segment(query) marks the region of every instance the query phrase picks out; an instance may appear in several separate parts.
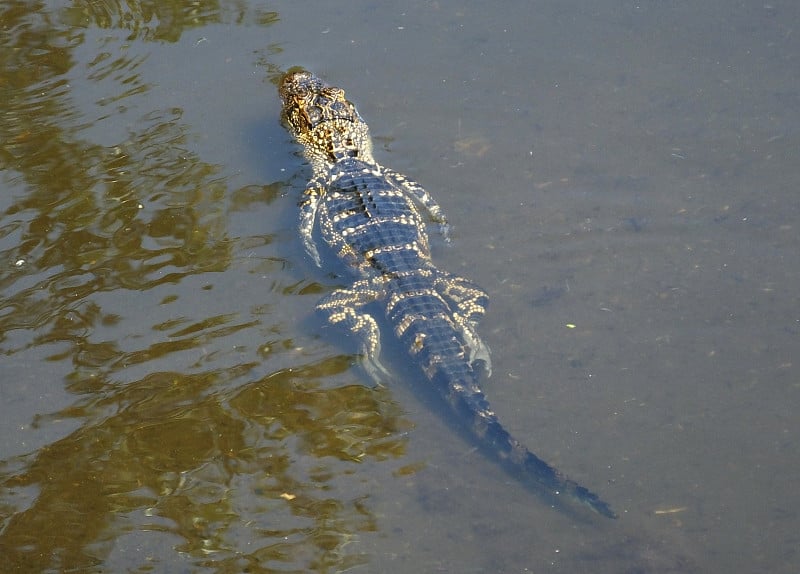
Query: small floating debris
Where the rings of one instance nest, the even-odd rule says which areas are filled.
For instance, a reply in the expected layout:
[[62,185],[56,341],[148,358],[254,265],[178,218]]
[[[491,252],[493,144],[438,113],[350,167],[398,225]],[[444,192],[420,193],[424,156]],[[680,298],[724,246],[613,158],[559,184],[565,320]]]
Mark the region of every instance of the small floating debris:
[[685,506],[681,507],[675,507],[663,509],[658,509],[654,510],[653,515],[660,515],[675,514],[680,513],[685,511],[689,508]]

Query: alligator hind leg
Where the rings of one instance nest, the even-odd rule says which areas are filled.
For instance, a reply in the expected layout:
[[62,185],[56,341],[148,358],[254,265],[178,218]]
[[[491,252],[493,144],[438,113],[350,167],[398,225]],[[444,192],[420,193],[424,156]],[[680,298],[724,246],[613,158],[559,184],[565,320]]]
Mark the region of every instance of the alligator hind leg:
[[378,384],[383,380],[389,378],[389,373],[379,361],[381,348],[379,327],[373,316],[361,310],[364,306],[377,300],[384,296],[385,290],[380,277],[356,281],[351,288],[335,290],[321,299],[317,304],[316,308],[326,319],[330,324],[343,326],[350,330],[359,340],[361,353],[363,357],[363,367],[369,376]]
[[447,273],[441,271],[435,279],[434,285],[439,293],[454,304],[460,314],[475,327],[485,314],[489,299],[488,294],[482,289],[466,278]]
[[466,278],[442,272],[436,277],[434,284],[437,291],[453,305],[454,311],[453,315],[461,330],[462,335],[469,348],[469,361],[473,364],[478,361],[482,362],[486,376],[491,376],[491,367],[490,350],[488,346],[479,336],[476,328],[479,321],[485,313],[489,298],[487,293]]

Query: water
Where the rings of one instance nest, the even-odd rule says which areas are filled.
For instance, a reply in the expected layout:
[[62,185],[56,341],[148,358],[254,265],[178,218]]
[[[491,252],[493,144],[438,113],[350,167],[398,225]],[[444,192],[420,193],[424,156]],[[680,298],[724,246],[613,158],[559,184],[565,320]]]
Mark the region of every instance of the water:
[[[11,572],[541,572],[796,572],[798,377],[798,164],[800,85],[796,74],[798,9],[789,2],[690,5],[676,2],[515,3],[502,7],[443,2],[381,8],[370,3],[160,2],[6,2],[0,9],[0,266],[0,555]],[[334,264],[318,271],[304,255],[295,228],[296,202],[308,174],[280,123],[275,79],[290,66],[304,66],[346,90],[374,131],[378,159],[425,184],[453,222],[453,247],[435,246],[436,261],[485,287],[493,300],[480,330],[493,350],[494,374],[484,389],[503,422],[533,450],[611,502],[621,519],[580,521],[549,509],[473,451],[405,383],[415,371],[398,363],[396,385],[373,388],[355,363],[354,344],[311,316],[316,299],[344,281]]]

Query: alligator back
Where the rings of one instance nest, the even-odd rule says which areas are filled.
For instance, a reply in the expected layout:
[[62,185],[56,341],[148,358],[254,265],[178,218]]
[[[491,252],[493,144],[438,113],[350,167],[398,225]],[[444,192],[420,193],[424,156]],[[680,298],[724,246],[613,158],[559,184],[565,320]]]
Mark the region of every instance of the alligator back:
[[413,202],[402,189],[388,181],[378,167],[353,158],[346,158],[336,163],[331,169],[328,189],[320,202],[318,216],[324,240],[363,277],[396,273],[418,269],[430,261],[429,245],[424,222]]

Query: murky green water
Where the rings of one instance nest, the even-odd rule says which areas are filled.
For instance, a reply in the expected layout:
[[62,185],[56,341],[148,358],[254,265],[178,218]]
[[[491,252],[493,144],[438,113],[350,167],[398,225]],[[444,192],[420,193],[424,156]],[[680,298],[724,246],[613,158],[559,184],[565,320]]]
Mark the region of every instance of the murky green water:
[[[181,101],[194,99],[201,114],[204,100],[225,97],[225,86],[205,77],[218,95],[195,93],[192,83],[214,51],[205,52],[204,30],[217,26],[229,33],[246,26],[267,36],[278,15],[263,9],[232,4],[171,2],[129,4],[91,2],[56,5],[16,3],[3,6],[2,133],[2,334],[3,370],[2,555],[13,571],[179,571],[211,571],[336,570],[365,560],[360,554],[342,551],[350,537],[376,529],[375,518],[362,501],[369,492],[335,484],[356,471],[359,461],[402,456],[405,440],[398,432],[398,414],[388,393],[369,390],[348,374],[349,358],[321,352],[311,329],[299,330],[294,324],[321,290],[310,276],[292,272],[292,251],[284,246],[293,233],[287,173],[266,169],[267,177],[240,173],[211,154],[202,158],[202,139],[213,139],[214,122],[194,128]],[[267,50],[235,54],[249,65],[265,100],[275,98]],[[249,113],[270,125],[267,139],[279,130],[269,107],[255,100]],[[189,74],[180,69],[187,54],[198,57]],[[191,51],[182,55],[171,53],[179,45]],[[244,107],[244,101],[226,100],[229,106]]]
[[[689,5],[673,2],[478,5],[424,1],[401,7],[335,3],[136,1],[9,2],[0,5],[0,497],[0,559],[8,572],[636,572],[795,572],[797,568],[798,366],[800,344],[797,152],[800,146],[797,9],[791,2]],[[435,250],[442,267],[469,276],[489,291],[493,304],[481,330],[494,351],[495,374],[485,388],[502,420],[541,455],[604,496],[621,514],[621,520],[580,522],[551,510],[469,449],[413,391],[414,370],[397,364],[398,385],[373,388],[354,362],[352,343],[310,314],[318,297],[343,281],[335,267],[316,270],[304,256],[295,228],[296,201],[308,175],[280,124],[275,82],[281,71],[299,64],[346,88],[373,129],[380,159],[429,186],[454,223],[454,246]]]

